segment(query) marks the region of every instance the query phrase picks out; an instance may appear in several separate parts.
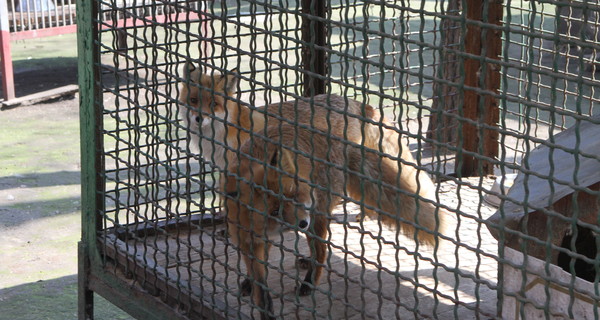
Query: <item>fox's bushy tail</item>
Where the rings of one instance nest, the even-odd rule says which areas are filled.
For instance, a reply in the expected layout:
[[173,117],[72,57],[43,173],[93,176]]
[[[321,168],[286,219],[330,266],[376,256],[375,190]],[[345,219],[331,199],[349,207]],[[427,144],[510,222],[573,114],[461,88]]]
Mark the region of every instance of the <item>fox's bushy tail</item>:
[[423,244],[434,245],[439,233],[444,233],[446,226],[447,211],[435,205],[435,186],[425,171],[415,168],[416,163],[406,144],[402,143],[400,136],[396,130],[389,128],[383,128],[378,125],[366,125],[366,138],[363,142],[364,148],[354,148],[349,157],[350,168],[355,174],[349,174],[349,181],[347,189],[353,199],[362,201],[374,210],[366,208],[365,213],[373,218],[379,218],[386,225],[393,228],[399,228],[401,232],[409,236],[415,235],[418,242]]

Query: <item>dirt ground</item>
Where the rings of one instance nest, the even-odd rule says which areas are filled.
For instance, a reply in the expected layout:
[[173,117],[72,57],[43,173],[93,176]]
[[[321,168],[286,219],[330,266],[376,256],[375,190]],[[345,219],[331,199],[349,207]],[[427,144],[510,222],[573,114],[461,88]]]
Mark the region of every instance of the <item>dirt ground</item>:
[[[80,170],[79,147],[79,101],[77,96],[63,98],[55,101],[0,111],[0,319],[77,319],[77,243],[80,238]],[[15,84],[17,97],[39,92],[70,84],[76,84],[76,59],[72,59],[69,66],[60,65],[53,69],[50,63],[41,68],[15,70]],[[95,312],[97,319],[129,319],[130,317],[103,299],[97,296]]]

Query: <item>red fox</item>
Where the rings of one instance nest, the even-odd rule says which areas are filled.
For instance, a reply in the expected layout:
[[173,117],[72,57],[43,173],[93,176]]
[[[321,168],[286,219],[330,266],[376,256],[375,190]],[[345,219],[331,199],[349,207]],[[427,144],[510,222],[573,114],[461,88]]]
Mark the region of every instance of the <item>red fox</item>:
[[297,114],[315,114],[310,125],[283,122],[267,126],[260,136],[254,137],[241,145],[238,156],[222,174],[221,181],[229,233],[233,244],[238,246],[247,267],[248,279],[242,283],[242,292],[251,293],[253,300],[262,311],[260,319],[272,319],[272,301],[266,287],[266,265],[272,237],[289,228],[305,233],[311,249],[311,262],[306,275],[298,291],[298,295],[307,295],[319,283],[326,255],[326,240],[331,212],[342,198],[364,204],[365,213],[389,226],[412,235],[421,243],[432,245],[436,243],[437,233],[442,233],[446,225],[446,213],[433,204],[433,184],[427,175],[410,164],[415,162],[406,145],[402,144],[399,134],[381,119],[379,123],[373,120],[374,110],[356,101],[333,95],[320,95],[309,99],[283,103],[277,106],[294,106]]
[[341,199],[349,199],[361,204],[366,214],[408,234],[413,234],[420,243],[434,244],[436,240],[435,232],[441,232],[445,227],[445,213],[433,204],[435,186],[427,175],[413,167],[414,159],[398,133],[383,117],[378,118],[373,107],[354,100],[335,95],[323,95],[275,104],[253,109],[235,99],[237,83],[234,70],[228,75],[204,75],[191,64],[186,64],[186,81],[181,88],[179,98],[181,102],[180,115],[191,130],[191,145],[198,145],[203,158],[214,163],[222,171],[221,188],[231,242],[239,247],[247,268],[248,278],[242,284],[242,294],[251,293],[256,304],[264,311],[260,318],[271,319],[272,303],[268,291],[264,289],[269,236],[277,234],[287,227],[306,233],[314,263],[309,263],[309,269],[298,293],[305,296],[318,284],[323,271],[326,245],[317,239],[326,239],[330,213]]
[[238,81],[234,75],[236,71],[231,71],[229,75],[214,74],[210,75],[201,73],[193,64],[187,63],[184,68],[184,80],[179,92],[179,113],[189,131],[190,144],[194,150],[199,147],[201,156],[206,160],[211,162],[220,170],[224,169],[228,158],[233,156],[231,151],[238,149],[239,145],[247,140],[249,136],[249,132],[264,129],[264,113],[254,112],[248,107],[236,102],[234,98]]

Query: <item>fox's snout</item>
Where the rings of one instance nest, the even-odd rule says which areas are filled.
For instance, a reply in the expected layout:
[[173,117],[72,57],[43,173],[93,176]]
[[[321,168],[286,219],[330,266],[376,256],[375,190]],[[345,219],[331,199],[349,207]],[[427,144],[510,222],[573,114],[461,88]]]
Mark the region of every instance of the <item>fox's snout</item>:
[[300,230],[305,231],[307,230],[310,225],[310,218],[308,215],[307,217],[298,221],[298,226]]

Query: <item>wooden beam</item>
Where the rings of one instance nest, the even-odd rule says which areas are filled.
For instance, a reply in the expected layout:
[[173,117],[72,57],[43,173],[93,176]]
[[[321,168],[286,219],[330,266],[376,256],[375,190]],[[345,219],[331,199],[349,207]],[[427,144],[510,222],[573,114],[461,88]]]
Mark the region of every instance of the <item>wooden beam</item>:
[[5,100],[10,100],[15,98],[14,77],[10,43],[11,37],[9,30],[8,13],[7,0],[0,0],[0,71],[2,74],[2,84],[3,96]]
[[324,78],[327,74],[327,56],[324,48],[327,42],[327,29],[325,23],[322,19],[326,18],[327,9],[325,0],[302,0],[302,11],[303,15],[301,28],[303,44],[302,54],[304,73],[304,86],[303,95],[309,97],[320,94],[325,93],[326,82]]
[[[499,60],[502,47],[501,31],[492,27],[500,26],[503,12],[502,2],[498,0],[467,0],[466,12],[467,22],[467,30],[465,38],[465,50],[468,54],[477,56],[480,58],[465,58],[465,69],[463,117],[475,123],[462,122],[462,128],[463,150],[474,154],[459,153],[462,161],[456,161],[456,172],[460,172],[463,177],[480,175],[493,174],[493,163],[481,157],[492,159],[498,157],[498,140],[499,134],[497,128],[499,116],[498,99],[491,95],[499,93],[500,83],[500,65],[489,60]],[[483,128],[483,124],[495,128]],[[477,91],[471,88],[481,89]],[[489,61],[484,61],[486,57]]]

